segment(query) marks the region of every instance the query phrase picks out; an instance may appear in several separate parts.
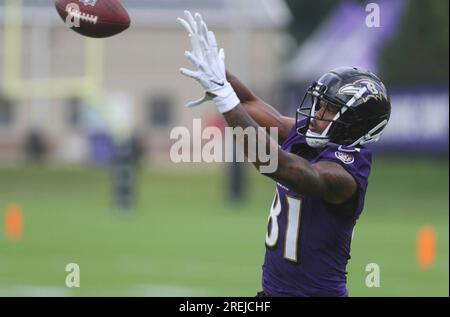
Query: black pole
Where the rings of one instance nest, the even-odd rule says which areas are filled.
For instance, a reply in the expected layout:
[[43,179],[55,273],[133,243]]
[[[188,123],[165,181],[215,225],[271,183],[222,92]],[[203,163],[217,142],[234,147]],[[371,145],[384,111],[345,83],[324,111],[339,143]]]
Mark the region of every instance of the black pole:
[[236,140],[234,135],[233,137],[233,160],[230,164],[229,173],[229,198],[230,202],[234,204],[238,204],[243,202],[245,198],[245,191],[244,193],[245,183],[244,162],[237,162],[236,145]]
[[134,210],[136,203],[136,183],[136,165],[135,150],[131,139],[117,144],[115,158],[113,164],[113,197],[115,209],[121,212],[129,213]]

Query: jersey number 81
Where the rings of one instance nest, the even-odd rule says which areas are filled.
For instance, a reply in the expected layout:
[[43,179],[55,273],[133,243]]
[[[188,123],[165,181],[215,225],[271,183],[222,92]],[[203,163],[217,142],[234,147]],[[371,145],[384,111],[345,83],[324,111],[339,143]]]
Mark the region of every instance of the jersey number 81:
[[[289,261],[296,263],[298,263],[297,251],[301,212],[301,199],[286,195],[286,203],[288,211],[287,213],[286,230],[284,249],[284,258]],[[270,248],[275,248],[277,245],[280,233],[278,219],[281,213],[282,209],[280,200],[280,196],[277,189],[268,220],[268,229],[266,235],[266,246]]]

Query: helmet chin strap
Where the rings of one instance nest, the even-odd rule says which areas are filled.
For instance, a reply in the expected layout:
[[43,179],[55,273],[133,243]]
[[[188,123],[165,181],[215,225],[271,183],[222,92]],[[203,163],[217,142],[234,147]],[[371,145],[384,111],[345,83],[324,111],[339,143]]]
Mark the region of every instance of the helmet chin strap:
[[308,129],[305,135],[306,143],[307,141],[308,146],[315,148],[322,148],[326,146],[329,142],[329,138],[325,137],[321,134],[313,132],[309,129]]

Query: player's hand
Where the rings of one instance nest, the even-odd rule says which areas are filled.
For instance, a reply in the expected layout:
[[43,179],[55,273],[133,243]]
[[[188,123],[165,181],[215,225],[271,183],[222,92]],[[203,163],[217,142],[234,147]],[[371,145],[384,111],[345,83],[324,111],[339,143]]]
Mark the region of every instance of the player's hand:
[[[193,48],[193,52],[185,52],[186,58],[196,67],[195,71],[184,68],[180,68],[180,72],[184,75],[198,81],[204,89],[205,93],[203,98],[193,102],[188,103],[187,107],[196,106],[208,100],[214,100],[219,112],[223,113],[229,111],[241,102],[226,78],[225,63],[225,53],[223,49],[219,50],[215,36],[213,32],[209,30],[198,12],[193,20],[189,18],[190,23],[180,19],[179,20],[185,28],[189,26],[188,33],[194,31],[189,35],[196,34],[196,44],[200,46]],[[187,17],[192,17],[189,12],[185,12]],[[195,53],[196,49],[199,52]]]
[[[198,13],[196,14],[197,22],[194,18],[190,12],[191,11],[184,11],[185,19],[181,18],[177,18],[177,21],[183,26],[186,31],[191,42],[192,50],[192,54],[197,58],[203,62],[203,56],[200,45],[201,31],[201,23],[199,20],[200,15]],[[203,97],[197,100],[189,102],[184,106],[189,108],[197,106],[207,101],[212,100],[212,96],[205,93]]]
[[[184,28],[188,34],[189,40],[190,38],[192,48],[192,52],[198,59],[203,60],[202,54],[200,46],[200,39],[202,36],[202,20],[200,14],[196,13],[196,18],[195,20],[190,11],[184,11],[185,19],[181,18],[177,18],[177,20]],[[205,28],[207,25],[203,23]]]

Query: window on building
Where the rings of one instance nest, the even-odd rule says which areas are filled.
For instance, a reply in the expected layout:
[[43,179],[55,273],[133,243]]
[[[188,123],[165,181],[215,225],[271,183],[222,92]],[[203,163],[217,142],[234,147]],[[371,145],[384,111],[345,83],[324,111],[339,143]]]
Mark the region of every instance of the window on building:
[[11,101],[4,97],[0,95],[0,126],[4,126],[9,125],[13,122],[13,104]]
[[172,110],[173,102],[171,97],[167,95],[158,95],[156,96],[152,96],[148,101],[147,106],[149,119],[148,121],[150,125],[159,127],[163,127],[171,124],[172,120]]
[[68,106],[67,115],[67,119],[66,119],[69,126],[76,128],[80,127],[81,123],[82,99],[78,98],[79,97],[74,97],[67,100],[67,108]]

